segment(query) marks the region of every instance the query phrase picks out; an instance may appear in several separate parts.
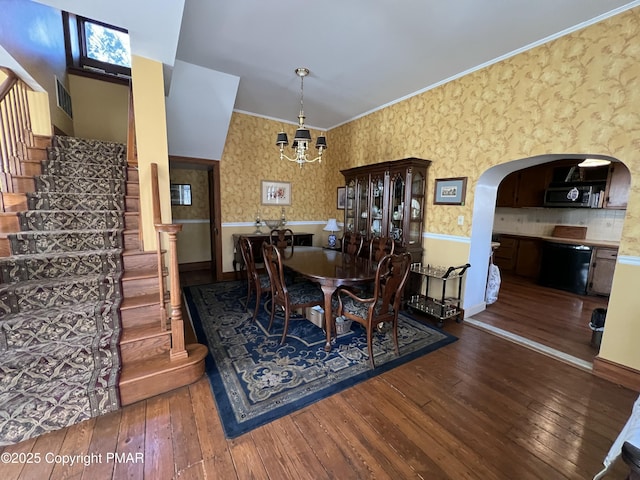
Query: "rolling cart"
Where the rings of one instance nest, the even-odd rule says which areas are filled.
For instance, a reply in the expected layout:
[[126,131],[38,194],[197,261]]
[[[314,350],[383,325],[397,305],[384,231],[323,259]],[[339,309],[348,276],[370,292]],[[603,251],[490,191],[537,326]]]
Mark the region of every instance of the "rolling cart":
[[[416,263],[411,265],[411,272],[421,275],[426,279],[426,284],[424,294],[412,295],[407,303],[408,307],[426,314],[436,319],[438,328],[442,327],[445,319],[455,318],[457,323],[461,323],[464,318],[464,311],[460,306],[461,298],[462,280],[467,270],[470,266],[469,263],[459,266],[452,266],[448,267],[429,265],[424,266],[420,263]],[[447,297],[446,295],[448,282],[457,282],[457,295]],[[439,296],[430,296],[430,286],[436,289],[439,285],[431,285],[437,282],[441,282],[441,290]]]

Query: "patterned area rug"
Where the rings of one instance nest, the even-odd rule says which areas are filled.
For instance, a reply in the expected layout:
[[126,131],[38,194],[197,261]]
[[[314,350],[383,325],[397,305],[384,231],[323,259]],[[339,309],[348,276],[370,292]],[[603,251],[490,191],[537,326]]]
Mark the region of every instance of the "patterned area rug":
[[233,438],[347,388],[455,341],[456,337],[423,324],[407,315],[401,315],[399,326],[399,341],[400,357],[395,356],[391,334],[376,333],[374,340],[376,367],[373,371],[369,366],[365,331],[354,322],[350,331],[339,336],[330,353],[324,352],[325,332],[304,318],[290,322],[286,343],[280,347],[283,322],[277,316],[271,332],[265,331],[269,321],[268,308],[271,302],[263,302],[256,323],[252,319],[253,307],[250,302],[248,311],[244,306],[246,295],[245,283],[236,281],[183,288],[185,298],[198,339],[209,346],[206,368],[227,438]]

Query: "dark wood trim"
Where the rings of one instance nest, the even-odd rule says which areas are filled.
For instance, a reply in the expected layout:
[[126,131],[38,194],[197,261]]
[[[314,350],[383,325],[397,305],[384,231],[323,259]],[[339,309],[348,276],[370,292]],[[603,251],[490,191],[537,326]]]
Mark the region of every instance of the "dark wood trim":
[[598,377],[602,378],[635,391],[640,392],[640,371],[628,367],[597,356],[594,358],[593,365],[593,374]]
[[211,261],[204,261],[200,262],[183,263],[179,265],[179,272],[187,272],[203,270],[210,270],[212,266]]

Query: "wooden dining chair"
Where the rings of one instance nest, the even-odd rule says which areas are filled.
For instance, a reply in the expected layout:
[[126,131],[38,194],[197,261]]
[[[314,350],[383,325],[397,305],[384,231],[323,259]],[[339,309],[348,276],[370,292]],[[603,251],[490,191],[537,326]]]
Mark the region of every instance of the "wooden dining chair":
[[342,253],[344,253],[355,256],[359,256],[361,253],[364,241],[364,238],[361,234],[352,232],[346,232],[343,237],[341,242],[342,246]]
[[239,240],[239,244],[242,256],[246,267],[247,281],[247,298],[245,302],[245,308],[248,308],[251,295],[255,290],[255,307],[253,317],[254,322],[257,316],[261,298],[264,293],[271,293],[271,286],[268,274],[259,274],[256,265],[251,241],[246,237],[242,236]]
[[372,237],[369,244],[369,260],[377,262],[384,256],[389,254],[393,254],[395,249],[395,242],[392,237],[383,236],[378,237]]
[[267,330],[270,331],[275,317],[276,306],[280,306],[284,311],[284,327],[281,341],[281,345],[285,342],[288,330],[289,322],[292,311],[302,308],[311,307],[324,304],[324,294],[318,285],[307,280],[294,282],[296,283],[287,284],[285,277],[281,250],[274,245],[269,244],[265,242],[262,247],[264,262],[270,279],[272,299],[272,306],[270,320]]
[[373,293],[369,296],[363,297],[343,287],[337,290],[338,303],[337,316],[341,316],[359,323],[365,327],[366,331],[369,359],[371,368],[375,368],[373,349],[373,333],[381,322],[390,322],[392,329],[396,355],[399,355],[398,338],[398,315],[400,310],[403,293],[410,269],[411,256],[408,252],[396,255],[385,255],[379,262],[377,269]]
[[270,233],[269,240],[271,244],[276,246],[280,251],[284,253],[287,257],[293,254],[294,244],[294,232],[290,229],[273,229]]

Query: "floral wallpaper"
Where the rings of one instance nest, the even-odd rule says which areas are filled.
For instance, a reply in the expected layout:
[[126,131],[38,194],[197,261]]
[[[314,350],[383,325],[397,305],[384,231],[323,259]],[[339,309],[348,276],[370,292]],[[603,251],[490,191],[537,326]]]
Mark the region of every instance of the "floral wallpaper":
[[[480,174],[495,165],[540,154],[567,153],[585,153],[610,155],[624,162],[635,178],[640,172],[637,149],[640,145],[640,91],[637,87],[640,73],[640,9],[636,8],[486,68],[337,128],[329,132],[332,142],[332,153],[351,166],[410,156],[433,160],[429,171],[428,198],[433,198],[433,179],[463,176],[469,177],[465,207],[427,205],[425,229],[433,233],[470,236],[471,222],[457,226],[457,215],[471,218],[475,185]],[[622,239],[622,253],[640,256],[640,186],[634,181]],[[378,142],[380,130],[385,130],[385,143]]]
[[[433,179],[464,176],[468,177],[465,206],[438,206],[429,201],[425,221],[426,232],[470,237],[471,222],[457,225],[458,214],[471,219],[475,185],[479,176],[492,166],[540,154],[585,153],[610,155],[624,162],[635,178],[640,171],[638,156],[640,141],[640,89],[636,88],[640,71],[640,8],[636,8],[483,69],[331,130],[327,135],[328,148],[322,165],[308,165],[301,169],[289,162],[279,160],[274,138],[283,125],[278,122],[234,112],[221,164],[223,222],[251,221],[259,208],[264,219],[278,215],[279,208],[260,206],[260,179],[292,182],[293,205],[287,208],[287,217],[294,220],[315,220],[342,215],[335,208],[335,189],[344,183],[340,169],[413,156],[433,160],[429,172],[427,199],[433,199]],[[622,239],[621,253],[640,256],[640,186],[634,180]],[[287,124],[287,131],[291,135],[295,127]]]

